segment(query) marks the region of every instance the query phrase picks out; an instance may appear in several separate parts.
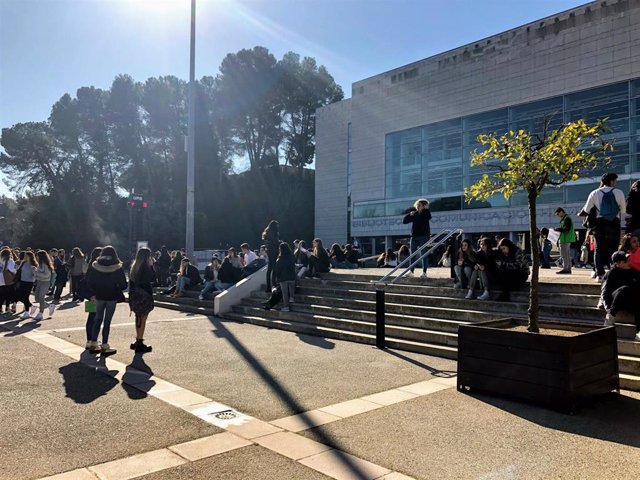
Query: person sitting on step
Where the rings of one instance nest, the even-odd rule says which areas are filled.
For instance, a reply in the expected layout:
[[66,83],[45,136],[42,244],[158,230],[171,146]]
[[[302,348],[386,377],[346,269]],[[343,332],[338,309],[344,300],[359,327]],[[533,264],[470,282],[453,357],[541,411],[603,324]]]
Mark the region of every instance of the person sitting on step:
[[640,240],[639,236],[634,233],[631,233],[624,236],[619,250],[623,251],[629,255],[628,262],[632,269],[640,271]]
[[181,262],[176,284],[176,290],[173,296],[176,297],[182,297],[187,287],[195,287],[201,284],[202,280],[198,270],[195,266],[191,265],[188,258],[183,258]]
[[501,287],[502,291],[496,300],[499,301],[510,301],[510,291],[519,289],[526,281],[529,275],[529,270],[528,261],[525,252],[507,238],[502,238],[498,245],[498,249],[496,253],[497,280]]
[[628,262],[628,254],[622,251],[617,251],[612,255],[611,259],[613,266],[604,276],[601,289],[601,302],[607,311],[604,324],[606,326],[611,326],[615,325],[616,316],[621,311],[626,311],[634,315],[636,326],[636,331],[635,340],[640,342],[640,301],[637,300],[640,295],[640,272],[631,268]]
[[457,263],[454,267],[456,278],[455,288],[459,288],[461,289],[468,285],[476,263],[476,253],[473,248],[471,243],[468,239],[461,242],[461,247],[458,256]]
[[484,290],[483,294],[476,299],[481,300],[491,300],[489,289],[491,284],[495,279],[497,267],[495,261],[496,254],[493,248],[491,239],[487,237],[483,237],[480,241],[480,250],[475,253],[475,263],[473,272],[469,280],[469,290],[465,298],[469,299],[473,298],[476,282],[480,279],[481,286]]

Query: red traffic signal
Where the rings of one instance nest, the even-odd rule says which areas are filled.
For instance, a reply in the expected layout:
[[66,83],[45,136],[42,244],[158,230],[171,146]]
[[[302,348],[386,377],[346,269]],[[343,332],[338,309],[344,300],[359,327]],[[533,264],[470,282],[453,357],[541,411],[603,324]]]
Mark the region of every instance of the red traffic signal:
[[128,200],[127,205],[131,207],[134,207],[138,204],[134,201],[129,201]]
[[142,208],[146,209],[147,207],[148,209],[148,202],[143,201],[142,204]]

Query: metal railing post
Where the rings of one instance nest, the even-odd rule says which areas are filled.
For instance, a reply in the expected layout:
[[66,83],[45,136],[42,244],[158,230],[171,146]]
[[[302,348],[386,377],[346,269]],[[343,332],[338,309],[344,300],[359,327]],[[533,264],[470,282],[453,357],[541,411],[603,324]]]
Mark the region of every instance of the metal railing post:
[[385,349],[386,344],[385,339],[385,283],[377,283],[376,286],[376,347],[380,349]]

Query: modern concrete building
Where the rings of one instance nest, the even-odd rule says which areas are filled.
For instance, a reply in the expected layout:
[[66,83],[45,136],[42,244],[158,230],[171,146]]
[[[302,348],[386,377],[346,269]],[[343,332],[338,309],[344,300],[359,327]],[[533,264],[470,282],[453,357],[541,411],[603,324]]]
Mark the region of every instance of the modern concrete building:
[[[501,232],[516,236],[529,230],[525,196],[517,194],[508,201],[498,196],[483,204],[463,202],[463,190],[484,172],[470,166],[470,154],[477,146],[476,135],[522,128],[539,131],[543,117],[553,113],[553,126],[582,117],[590,122],[608,116],[616,149],[612,162],[606,169],[619,173],[619,185],[626,193],[632,180],[640,178],[640,0],[597,1],[354,83],[351,98],[317,110],[316,190],[315,233],[327,243],[358,239],[368,255],[409,236],[409,227],[402,224],[402,213],[419,197],[429,198],[433,210],[432,233],[446,227],[461,227],[469,234]],[[561,205],[573,215],[580,209],[589,191],[595,188],[602,171],[557,189],[548,188],[539,199],[539,225],[557,226],[554,209]]]

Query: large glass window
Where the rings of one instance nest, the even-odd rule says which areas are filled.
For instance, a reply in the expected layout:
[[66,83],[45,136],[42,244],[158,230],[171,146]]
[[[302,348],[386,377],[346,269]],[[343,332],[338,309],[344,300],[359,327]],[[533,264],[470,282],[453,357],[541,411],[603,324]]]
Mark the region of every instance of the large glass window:
[[[590,123],[608,116],[609,127],[613,130],[605,136],[615,141],[615,150],[611,155],[611,163],[598,169],[585,172],[589,177],[599,176],[607,170],[623,174],[640,171],[640,79],[629,82],[622,82],[566,95],[448,120],[389,134],[386,138],[385,167],[385,190],[387,199],[413,198],[424,196],[429,199],[454,198],[462,194],[464,188],[476,182],[485,173],[491,174],[491,167],[470,167],[471,152],[482,148],[477,141],[477,135],[495,133],[502,134],[510,130],[516,131],[522,129],[539,134],[542,130],[545,119],[550,118],[550,129],[558,128],[564,122],[584,119]],[[525,204],[525,196],[514,196],[509,203],[499,194],[484,202],[464,203],[460,208],[481,208]],[[568,202],[573,201],[572,186],[559,189],[548,189],[538,201],[542,204],[561,203],[564,197]],[[401,211],[399,207],[387,207],[387,212]]]

